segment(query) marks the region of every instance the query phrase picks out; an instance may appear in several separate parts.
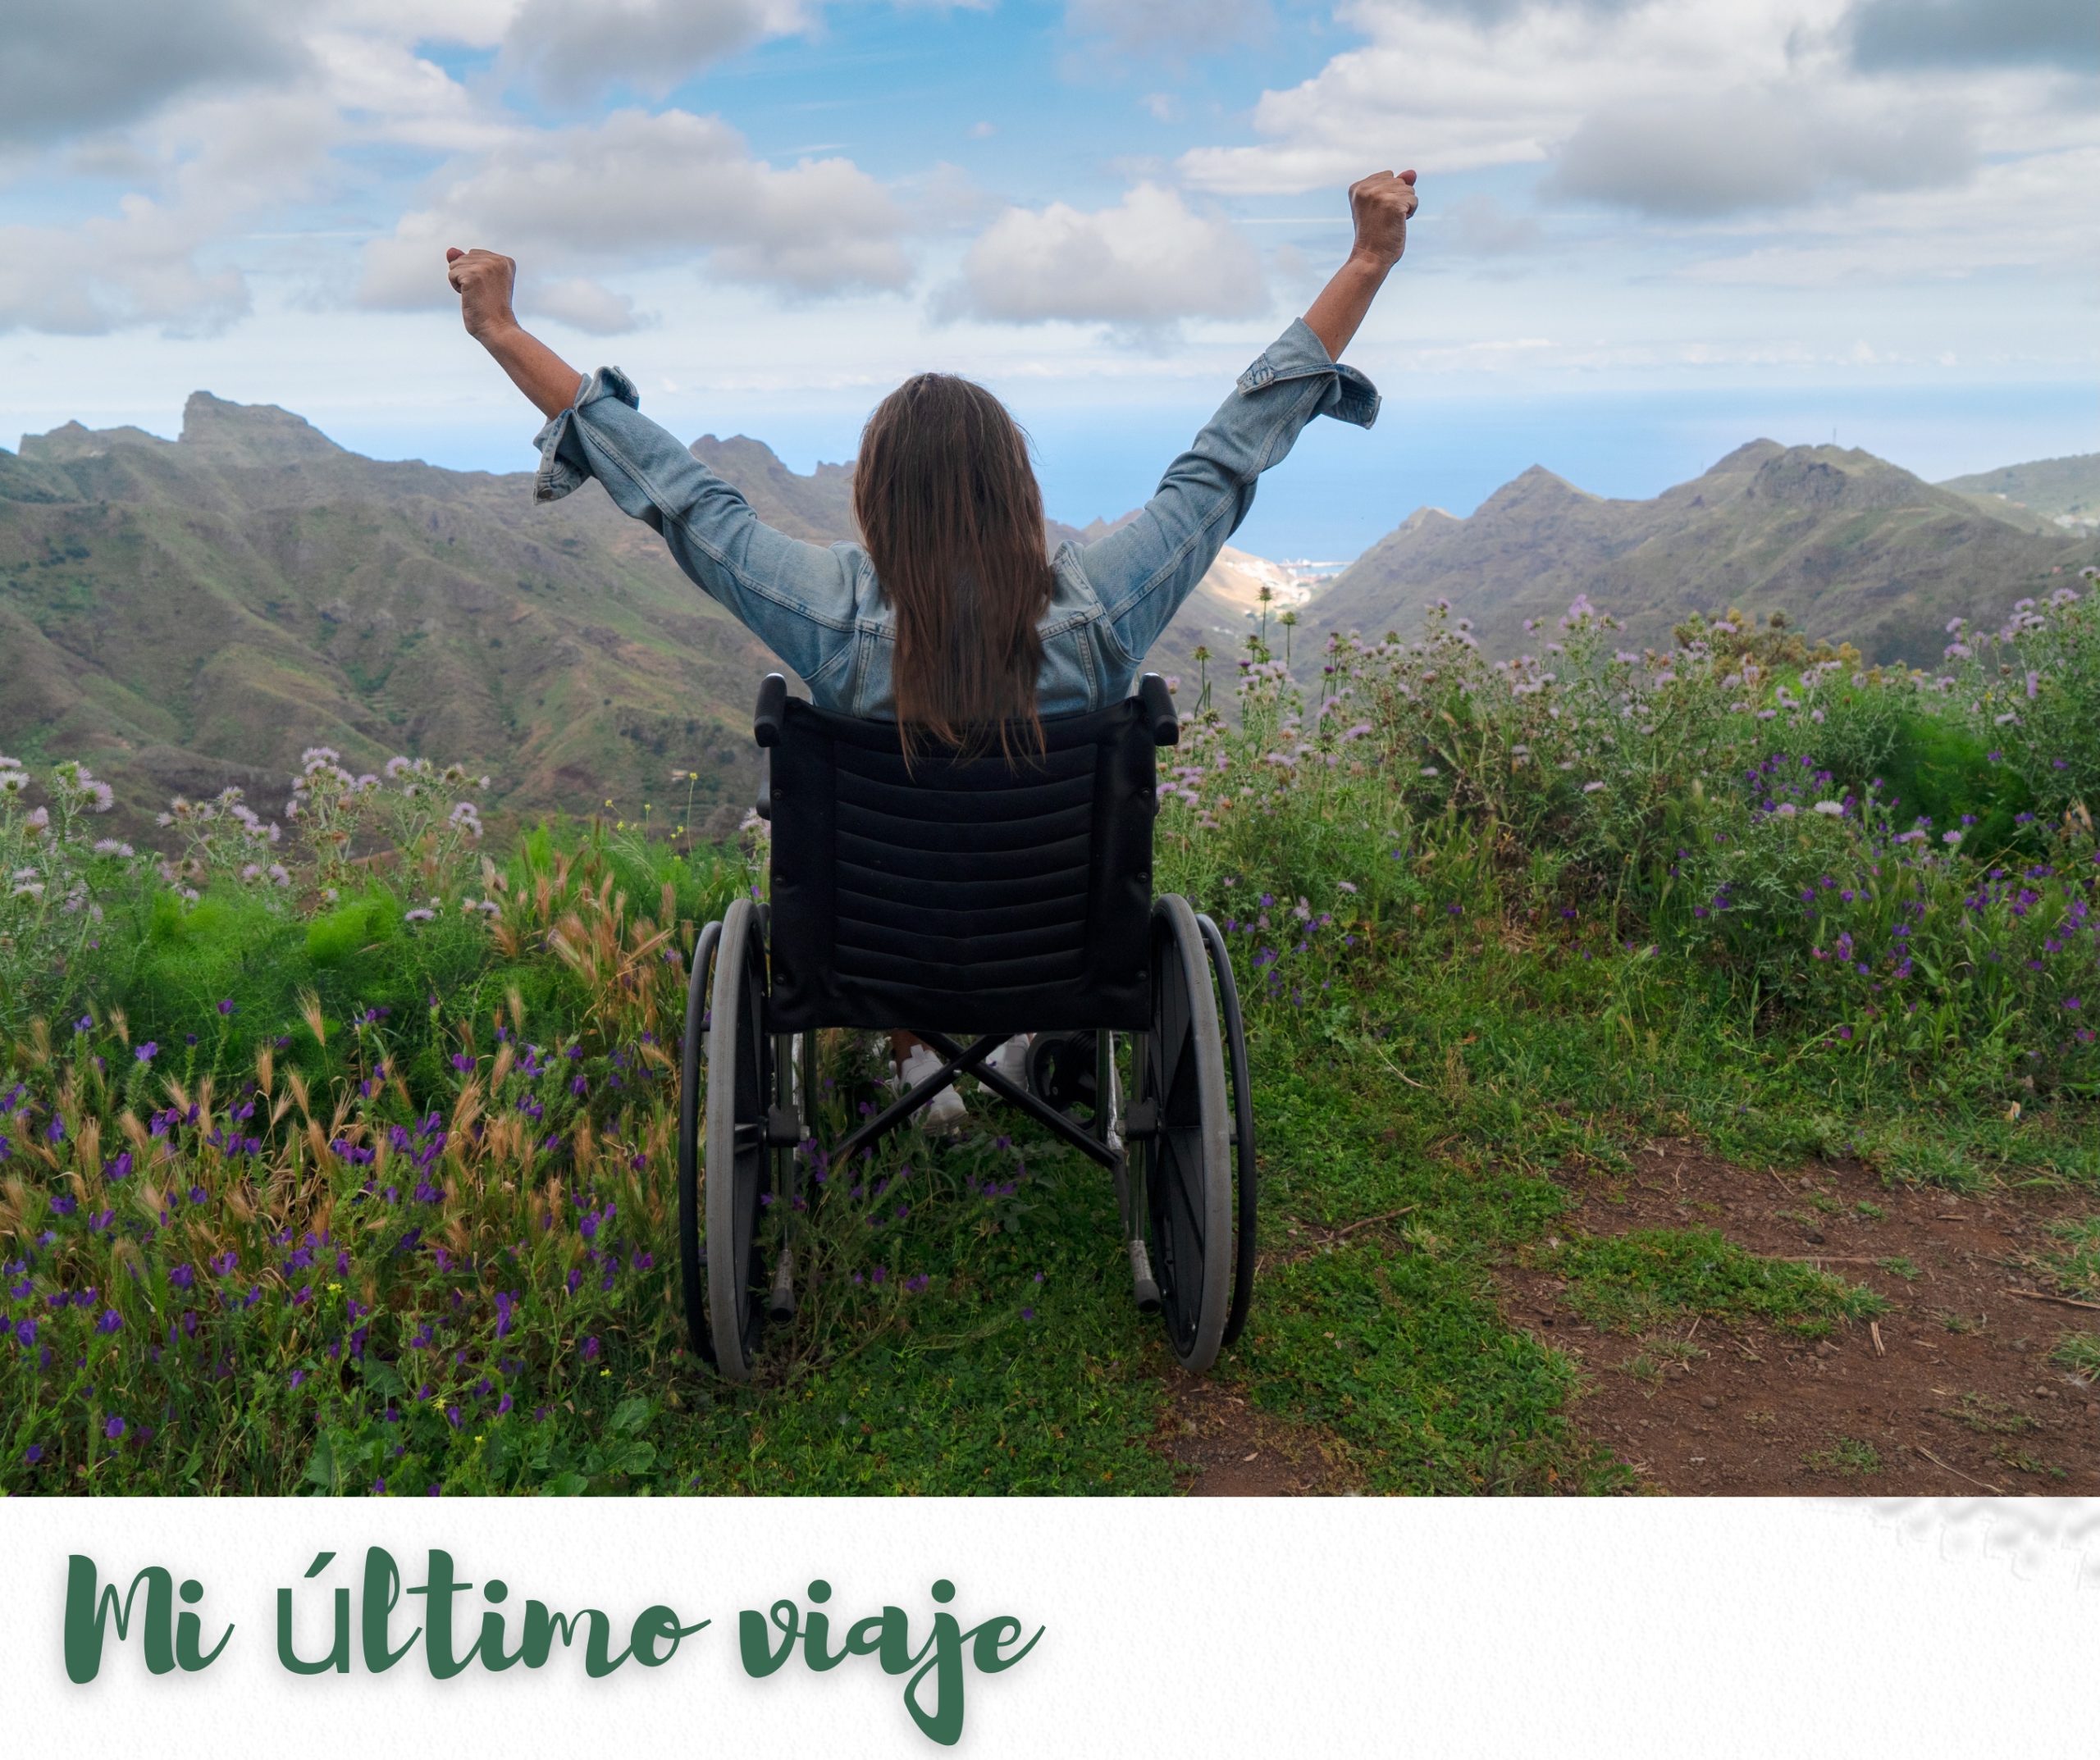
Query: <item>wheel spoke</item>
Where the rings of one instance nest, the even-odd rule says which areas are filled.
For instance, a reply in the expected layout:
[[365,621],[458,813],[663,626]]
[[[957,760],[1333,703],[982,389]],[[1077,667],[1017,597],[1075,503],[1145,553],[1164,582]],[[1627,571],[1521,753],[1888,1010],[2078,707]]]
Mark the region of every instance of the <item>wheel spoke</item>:
[[[1177,1199],[1188,1225],[1188,1231],[1198,1255],[1204,1251],[1204,1233],[1202,1220],[1197,1215],[1189,1192],[1187,1179],[1182,1174],[1183,1160],[1177,1147],[1168,1152],[1174,1175],[1170,1183],[1172,1194]],[[1185,1133],[1177,1133],[1177,1137]]]

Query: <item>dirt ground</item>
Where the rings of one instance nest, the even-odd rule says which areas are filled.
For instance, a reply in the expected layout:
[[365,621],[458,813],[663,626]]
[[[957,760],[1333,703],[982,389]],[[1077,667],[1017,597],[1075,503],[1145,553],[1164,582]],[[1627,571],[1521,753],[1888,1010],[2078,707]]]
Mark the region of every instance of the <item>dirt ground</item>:
[[[1814,1263],[1886,1297],[1889,1308],[1873,1323],[1842,1324],[1829,1338],[1813,1343],[1764,1328],[1696,1320],[1669,1332],[1633,1336],[1591,1326],[1568,1309],[1558,1277],[1513,1265],[1500,1277],[1509,1321],[1577,1360],[1586,1382],[1569,1414],[1578,1428],[1628,1464],[1647,1488],[1661,1493],[1846,1495],[2100,1494],[2100,1393],[2049,1361],[2062,1333],[2100,1323],[2100,1314],[2016,1293],[2048,1287],[2034,1262],[2048,1248],[2048,1223],[2094,1211],[2092,1198],[2002,1191],[1964,1197],[1938,1190],[1888,1186],[1860,1165],[1836,1164],[1785,1175],[1730,1166],[1680,1142],[1660,1142],[1639,1153],[1631,1174],[1574,1174],[1562,1182],[1576,1203],[1562,1230],[1599,1237],[1646,1228],[1712,1227],[1752,1252]],[[1226,1386],[1178,1376],[1156,1446],[1174,1461],[1191,1495],[1335,1494],[1359,1489],[1341,1451],[1315,1425],[1294,1425],[1256,1411]]]
[[[1580,1361],[1589,1382],[1571,1416],[1658,1490],[1685,1494],[2093,1494],[2100,1492],[2100,1394],[2048,1361],[2060,1335],[2100,1315],[2015,1293],[2041,1286],[2032,1261],[2047,1251],[2046,1223],[2093,1211],[2091,1199],[2001,1192],[1962,1198],[1938,1189],[1890,1187],[1859,1165],[1834,1165],[1786,1176],[1731,1167],[1675,1142],[1657,1142],[1637,1156],[1633,1174],[1567,1180],[1578,1208],[1563,1226],[1596,1236],[1645,1228],[1709,1226],[1760,1255],[1810,1261],[1883,1296],[1891,1306],[1876,1322],[1844,1325],[1828,1339],[1813,1344],[1764,1329],[1699,1323],[1641,1339],[1588,1326],[1564,1307],[1563,1283],[1545,1273],[1513,1268],[1503,1278],[1508,1318]],[[1883,1267],[1882,1261],[1907,1261],[1915,1278]]]
[[1342,1452],[1317,1425],[1292,1424],[1257,1411],[1239,1395],[1210,1379],[1176,1372],[1170,1382],[1170,1399],[1155,1446],[1172,1461],[1188,1494],[1200,1496],[1273,1496],[1344,1494],[1359,1489],[1357,1476],[1344,1464]]

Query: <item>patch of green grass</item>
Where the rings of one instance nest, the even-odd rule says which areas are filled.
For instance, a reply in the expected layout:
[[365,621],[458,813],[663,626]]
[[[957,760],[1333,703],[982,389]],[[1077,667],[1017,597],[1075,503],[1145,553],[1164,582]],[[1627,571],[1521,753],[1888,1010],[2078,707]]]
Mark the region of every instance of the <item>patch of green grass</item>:
[[1915,1282],[1923,1275],[1921,1270],[1913,1261],[1904,1256],[1892,1256],[1876,1261],[1879,1268],[1890,1274],[1901,1278],[1907,1282]]
[[1885,1311],[1886,1302],[1871,1292],[1794,1261],[1763,1258],[1734,1244],[1712,1229],[1639,1230],[1619,1236],[1570,1241],[1541,1261],[1569,1283],[1565,1298],[1573,1311],[1596,1324],[1631,1332],[1646,1332],[1694,1314],[1728,1322],[1760,1320],[1802,1337],[1823,1337],[1840,1320],[1862,1320]]
[[2063,1293],[2079,1299],[2100,1299],[2100,1215],[2078,1220],[2067,1220],[2052,1224],[2051,1232],[2061,1247],[2045,1261],[2046,1271]]
[[1840,1436],[1830,1447],[1806,1453],[1802,1457],[1804,1464],[1815,1472],[1848,1477],[1869,1475],[1881,1471],[1883,1464],[1879,1452],[1871,1443],[1853,1437]]
[[1991,1397],[1965,1391],[1960,1394],[1954,1407],[1943,1409],[1944,1412],[1977,1434],[2007,1436],[2020,1434],[2036,1428],[2035,1420],[2005,1402]]
[[2063,1335],[2052,1355],[2052,1360],[2089,1384],[2100,1383],[2100,1332],[2076,1332]]

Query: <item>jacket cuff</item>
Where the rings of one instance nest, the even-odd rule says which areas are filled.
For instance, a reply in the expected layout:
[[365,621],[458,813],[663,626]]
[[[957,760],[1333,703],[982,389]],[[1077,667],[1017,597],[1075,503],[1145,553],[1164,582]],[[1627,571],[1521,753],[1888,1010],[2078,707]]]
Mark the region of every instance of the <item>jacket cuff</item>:
[[541,455],[532,490],[536,503],[551,502],[569,494],[593,474],[576,423],[581,413],[598,399],[609,396],[638,409],[638,395],[631,382],[618,367],[603,367],[581,381],[573,404],[546,422],[532,442]]
[[1333,362],[1319,338],[1301,318],[1294,319],[1284,333],[1237,380],[1239,392],[1250,395],[1274,383],[1322,377],[1330,381],[1313,413],[1326,414],[1367,429],[1375,422],[1381,398],[1369,378],[1354,367]]

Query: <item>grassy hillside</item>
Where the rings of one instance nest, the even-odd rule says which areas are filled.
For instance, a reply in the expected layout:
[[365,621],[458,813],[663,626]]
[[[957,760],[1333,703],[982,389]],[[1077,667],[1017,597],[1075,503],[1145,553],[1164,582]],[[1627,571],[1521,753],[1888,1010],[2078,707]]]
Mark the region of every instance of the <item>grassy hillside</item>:
[[1669,646],[1672,627],[1694,610],[1712,614],[1737,605],[1760,618],[1777,610],[1810,638],[1848,639],[1875,660],[1937,663],[1951,616],[1999,621],[2016,600],[2040,594],[2100,554],[2092,537],[2027,529],[1859,449],[1787,448],[1762,440],[1737,449],[1700,477],[1644,502],[1592,496],[1538,467],[1505,485],[1465,520],[1422,509],[1360,558],[1311,607],[1310,621],[1318,632],[1355,629],[1372,636],[1411,622],[1423,600],[1448,599],[1491,654],[1512,656],[1527,646],[1526,620],[1553,618],[1580,595],[1614,609],[1633,645]]
[[701,771],[700,800],[742,794],[745,739],[737,725],[765,652],[671,565],[652,533],[623,518],[597,490],[546,508],[532,504],[529,476],[459,472],[349,454],[285,411],[225,404],[201,394],[189,402],[180,442],[65,428],[0,458],[0,740],[21,754],[75,753],[112,777],[135,818],[174,794],[242,786],[266,812],[281,803],[306,745],[326,742],[363,770],[400,751],[491,772],[500,803],[577,808],[669,800],[673,767]]
[[2100,454],[2088,454],[2014,465],[1948,480],[1939,486],[1955,492],[2025,509],[2049,522],[2067,518],[2090,523],[2100,522]]

